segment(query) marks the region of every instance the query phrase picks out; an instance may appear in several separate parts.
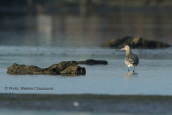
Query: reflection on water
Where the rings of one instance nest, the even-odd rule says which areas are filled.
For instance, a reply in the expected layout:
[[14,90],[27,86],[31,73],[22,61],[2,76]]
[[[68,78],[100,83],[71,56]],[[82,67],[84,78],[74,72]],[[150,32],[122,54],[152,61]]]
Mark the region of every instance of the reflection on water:
[[35,31],[37,31],[39,35],[38,42],[41,42],[39,43],[47,46],[50,46],[52,41],[51,38],[52,40],[52,32],[51,34],[52,30],[52,19],[50,18],[53,18],[47,15],[37,15],[37,30]]
[[127,36],[139,37],[143,37],[147,39],[157,40],[172,44],[171,34],[172,24],[172,14],[164,14],[160,13],[152,14],[133,14],[117,13],[112,16],[110,15],[103,16],[93,15],[88,16],[86,15],[55,15],[41,14],[34,16],[30,15],[26,16],[21,16],[15,17],[11,16],[1,17],[0,20],[1,27],[0,30],[0,45],[16,45],[39,46],[95,46],[113,38],[117,38]]
[[126,73],[126,77],[130,77],[133,76],[137,77],[138,75],[138,73],[128,73],[130,72]]

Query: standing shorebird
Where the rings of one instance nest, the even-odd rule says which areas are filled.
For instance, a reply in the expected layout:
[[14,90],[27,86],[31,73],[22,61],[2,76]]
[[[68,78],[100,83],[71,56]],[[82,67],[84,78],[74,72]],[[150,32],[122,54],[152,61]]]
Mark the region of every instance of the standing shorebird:
[[139,58],[135,55],[131,53],[131,50],[129,45],[125,45],[124,48],[120,49],[121,50],[126,50],[125,64],[128,66],[128,73],[130,71],[129,68],[129,67],[134,66],[134,68],[133,72],[135,72],[135,65],[136,67],[139,63]]

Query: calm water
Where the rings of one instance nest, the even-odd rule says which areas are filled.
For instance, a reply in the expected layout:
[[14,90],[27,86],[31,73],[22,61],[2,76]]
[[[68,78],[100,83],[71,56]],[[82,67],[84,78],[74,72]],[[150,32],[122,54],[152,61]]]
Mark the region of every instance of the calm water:
[[[90,48],[86,47],[23,47],[13,47],[1,46],[0,49],[1,54],[0,57],[0,93],[36,93],[59,94],[81,94],[85,93],[100,94],[139,94],[144,95],[149,94],[168,95],[172,95],[172,76],[172,62],[171,64],[172,56],[171,48],[155,50],[133,50],[133,53],[137,54],[140,58],[140,63],[136,69],[136,74],[128,73],[127,71],[127,67],[124,63],[125,53],[124,51],[117,51],[114,49],[106,49],[95,47]],[[88,59],[107,60],[109,65],[79,65],[86,68],[86,75],[74,76],[50,75],[9,75],[6,73],[7,67],[11,66],[14,62],[19,64],[34,65],[44,68],[63,61],[77,60],[78,61],[85,60]],[[21,90],[21,87],[52,87],[54,90]],[[5,90],[5,87],[18,87],[18,90]]]
[[[55,15],[41,14],[33,16],[30,15],[26,16],[2,16],[0,19],[0,46],[0,93],[36,93],[59,94],[79,94],[83,93],[102,94],[139,94],[144,95],[149,94],[168,95],[172,95],[172,60],[172,48],[149,50],[133,50],[133,53],[137,54],[140,59],[140,63],[136,69],[136,74],[128,73],[127,70],[127,66],[124,64],[125,52],[121,51],[116,51],[116,49],[107,49],[99,48],[98,45],[113,38],[117,38],[126,36],[141,37],[148,39],[163,41],[172,45],[171,33],[172,27],[172,14],[168,13],[158,14],[160,13],[152,14],[128,14],[124,13],[118,14],[103,16],[93,15],[89,16],[81,15]],[[109,65],[95,65],[91,66],[87,65],[79,65],[86,68],[86,75],[76,76],[48,75],[7,75],[7,68],[14,63],[38,66],[44,68],[51,66],[53,64],[57,64],[62,61],[69,61],[74,60],[79,61],[88,59],[107,60]],[[21,90],[21,87],[31,87],[29,88],[40,87],[53,88],[53,90]],[[9,90],[9,87],[18,88],[18,90]],[[4,90],[6,86],[8,90]]]
[[[25,110],[19,110],[21,111],[15,110],[9,110],[11,111],[7,110],[1,110],[0,113],[4,115],[12,115],[10,114],[17,115],[48,115],[46,114],[53,115],[114,115],[113,113],[102,113],[88,112],[64,112],[50,111],[39,111]],[[124,115],[124,114],[119,114],[121,113],[117,114],[119,113],[115,113],[115,115]],[[126,113],[125,115],[128,115]],[[140,113],[139,115],[141,115]]]
[[152,40],[156,40],[171,44],[172,45],[171,31],[172,29],[172,14],[167,12],[165,13],[146,14],[142,13],[129,14],[124,12],[119,13],[115,13],[114,15],[92,15],[88,16],[84,15],[57,15],[41,14],[33,16],[32,15],[22,16],[4,16],[0,17],[0,26],[1,24],[0,33],[0,45],[14,46],[58,46],[62,47],[71,46],[97,46],[102,43],[113,38],[118,38],[126,36],[141,37]]

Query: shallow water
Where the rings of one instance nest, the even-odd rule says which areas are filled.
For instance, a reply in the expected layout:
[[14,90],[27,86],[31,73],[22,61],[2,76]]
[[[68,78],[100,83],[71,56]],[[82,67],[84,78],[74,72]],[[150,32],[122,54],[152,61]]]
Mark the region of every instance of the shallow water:
[[[161,41],[167,43],[172,44],[171,34],[172,16],[169,12],[151,14],[141,13],[131,14],[122,12],[112,15],[92,15],[88,16],[84,15],[52,15],[48,14],[28,15],[23,16],[17,15],[10,16],[6,15],[0,17],[0,25],[1,23],[0,33],[0,93],[25,93],[70,94],[92,93],[93,94],[136,94],[147,95],[151,94],[158,95],[172,95],[172,87],[171,83],[172,79],[172,62],[171,64],[172,56],[172,48],[151,50],[147,49],[142,50],[136,49],[131,51],[139,56],[140,60],[140,64],[136,68],[136,74],[132,74],[132,67],[130,73],[127,72],[127,67],[124,63],[125,53],[124,51],[116,51],[116,49],[105,49],[97,47],[100,44],[113,38],[117,38],[126,36],[141,37],[148,39]],[[63,61],[72,61],[70,60],[82,61],[88,59],[107,60],[109,65],[79,65],[86,68],[86,75],[74,76],[50,75],[9,75],[6,73],[8,67],[15,63],[29,65],[33,65],[45,68]],[[21,87],[27,87],[31,88],[44,87],[54,89],[52,90],[21,90]]]
[[[9,110],[11,111],[7,110],[2,110],[1,109],[0,114],[7,115],[12,115],[10,114],[17,115],[48,115],[46,114],[53,115],[115,115],[111,113],[103,113],[89,112],[64,112],[50,111],[39,111],[25,110],[19,110],[21,111],[15,110]],[[117,115],[125,115],[123,114],[118,113],[120,114],[116,113],[114,113]],[[140,113],[139,115],[141,115]]]
[[[138,55],[140,59],[140,64],[136,68],[136,73],[132,74],[132,67],[130,73],[127,72],[127,67],[124,63],[125,51],[117,51],[114,49],[106,49],[95,47],[91,48],[83,47],[15,47],[17,46],[11,47],[1,46],[0,49],[0,93],[27,93],[66,94],[82,94],[86,93],[97,94],[116,94],[114,95],[123,94],[129,94],[152,95],[172,95],[172,82],[171,84],[172,78],[172,65],[171,61],[172,59],[172,55],[171,48],[155,50],[139,50],[137,49],[131,51]],[[85,60],[88,59],[107,60],[109,65],[84,65],[80,64],[80,66],[86,68],[86,75],[74,76],[52,75],[10,75],[6,73],[8,67],[15,63],[29,65],[33,65],[44,68],[58,63],[62,61],[69,61],[74,60],[78,61]],[[21,90],[21,87],[28,87],[32,88],[39,87],[53,88],[53,90]],[[9,89],[11,86],[13,89]],[[20,88],[16,90],[15,88]],[[7,90],[4,88],[7,87]]]
[[15,16],[16,15],[8,16],[10,15],[0,16],[0,23],[1,26],[0,31],[0,45],[15,46],[62,46],[60,47],[69,46],[87,46],[91,47],[97,46],[111,39],[115,38],[119,38],[127,36],[136,37],[142,37],[146,39],[152,40],[156,40],[164,42],[172,45],[171,33],[172,25],[172,15],[170,12],[154,13],[137,13],[119,12],[112,15],[72,15],[68,14],[64,15],[55,14],[55,15],[48,14],[28,15],[23,16],[19,15]]

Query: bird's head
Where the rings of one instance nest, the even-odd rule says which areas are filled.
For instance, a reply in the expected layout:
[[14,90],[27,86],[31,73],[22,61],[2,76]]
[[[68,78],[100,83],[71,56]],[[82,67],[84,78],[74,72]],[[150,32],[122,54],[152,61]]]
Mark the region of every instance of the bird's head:
[[125,45],[124,48],[120,49],[121,50],[129,50],[130,49],[129,45]]

